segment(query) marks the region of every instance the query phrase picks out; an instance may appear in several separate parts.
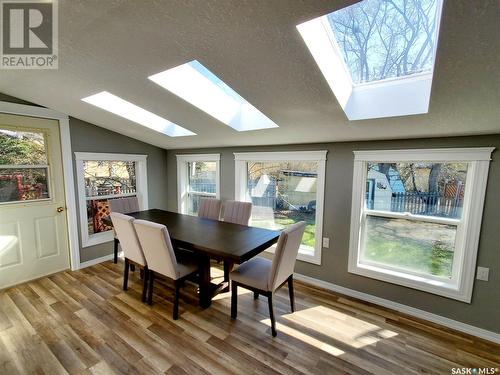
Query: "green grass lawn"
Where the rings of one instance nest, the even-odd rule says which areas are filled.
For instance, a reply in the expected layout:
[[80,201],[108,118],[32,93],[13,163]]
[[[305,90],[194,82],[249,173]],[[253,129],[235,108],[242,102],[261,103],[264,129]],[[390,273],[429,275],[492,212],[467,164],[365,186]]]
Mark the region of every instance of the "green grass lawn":
[[[431,275],[447,277],[451,277],[452,271],[454,238],[455,228],[443,225],[418,222],[410,222],[406,220],[392,220],[372,217],[368,219],[366,236],[364,244],[363,260],[372,261]],[[429,230],[432,225],[433,231]]]
[[[456,229],[452,226],[420,222],[412,222],[407,220],[370,217],[367,223],[367,231],[363,249],[363,260],[380,263],[421,273],[445,277],[451,277],[452,271],[454,239]],[[280,230],[291,224],[301,221],[306,221],[306,228],[301,244],[315,248],[315,216],[314,212],[288,211],[274,212],[274,219],[262,220],[252,220],[252,225],[269,229]]]
[[252,219],[252,225],[264,228],[273,229],[278,229],[280,230],[290,225],[300,221],[306,221],[306,226],[302,241],[302,244],[314,248],[315,244],[315,212],[310,213],[298,211],[280,211],[275,213],[274,220],[256,220]]

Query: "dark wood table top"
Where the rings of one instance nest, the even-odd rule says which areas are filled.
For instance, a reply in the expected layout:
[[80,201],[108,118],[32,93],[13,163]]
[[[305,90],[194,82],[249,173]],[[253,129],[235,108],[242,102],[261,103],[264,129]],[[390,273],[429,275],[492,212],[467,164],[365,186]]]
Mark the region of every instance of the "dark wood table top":
[[250,259],[271,246],[277,242],[280,232],[271,230],[234,224],[215,220],[201,218],[158,209],[153,209],[127,214],[137,219],[146,220],[166,225],[174,245],[188,249],[214,257],[241,263]]

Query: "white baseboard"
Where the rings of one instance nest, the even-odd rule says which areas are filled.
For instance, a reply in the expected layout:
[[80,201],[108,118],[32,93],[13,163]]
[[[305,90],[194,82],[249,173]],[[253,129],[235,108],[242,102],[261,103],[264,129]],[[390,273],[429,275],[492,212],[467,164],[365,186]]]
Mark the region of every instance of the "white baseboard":
[[82,269],[91,266],[107,261],[111,260],[114,258],[114,254],[110,254],[105,256],[80,263],[80,265],[79,269]]
[[379,305],[388,308],[422,319],[465,333],[490,341],[495,343],[500,344],[500,334],[454,320],[419,309],[398,303],[372,295],[344,287],[324,281],[300,274],[295,273],[294,276],[295,279],[309,284],[361,300]]

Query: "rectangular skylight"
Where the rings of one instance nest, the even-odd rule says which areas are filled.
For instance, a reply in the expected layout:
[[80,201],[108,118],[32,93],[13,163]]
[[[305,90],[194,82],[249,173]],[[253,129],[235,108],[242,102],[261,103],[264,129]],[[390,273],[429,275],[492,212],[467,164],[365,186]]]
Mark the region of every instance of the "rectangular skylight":
[[364,0],[326,15],[328,25],[332,32],[333,42],[339,49],[352,79],[355,84],[370,82],[422,73],[432,72],[438,31],[440,0],[420,0],[416,1],[400,0],[394,0],[389,2],[381,0]]
[[196,60],[184,64],[167,70],[149,77],[149,79],[203,111],[220,121],[238,131],[246,131],[279,127],[275,123],[237,93],[200,63]]
[[302,23],[297,28],[321,71],[349,120],[361,120],[365,119],[420,114],[428,112],[443,0],[362,0],[350,6]]
[[170,121],[144,109],[117,96],[106,91],[101,92],[81,99],[81,100],[129,120],[161,133],[165,134],[171,137],[175,137],[196,135],[196,134]]

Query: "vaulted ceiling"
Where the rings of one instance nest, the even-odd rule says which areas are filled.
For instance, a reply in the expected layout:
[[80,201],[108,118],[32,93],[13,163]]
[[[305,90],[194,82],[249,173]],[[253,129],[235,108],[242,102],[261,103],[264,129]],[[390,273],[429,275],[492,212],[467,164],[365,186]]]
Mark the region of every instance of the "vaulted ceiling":
[[[444,5],[429,113],[423,115],[356,121],[348,121],[344,113],[320,72],[296,28],[300,23],[352,4],[354,0],[308,1],[296,0],[197,0],[168,1],[164,0],[59,0],[59,70],[4,70],[0,72],[0,92],[56,110],[109,129],[164,148],[181,148],[401,138],[500,133],[500,75],[497,70],[500,65],[500,1],[447,0]],[[246,132],[237,132],[152,82],[146,77],[195,59],[199,61],[277,124],[279,128]],[[195,132],[198,136],[171,138],[82,102],[81,98],[104,90],[108,91]]]

